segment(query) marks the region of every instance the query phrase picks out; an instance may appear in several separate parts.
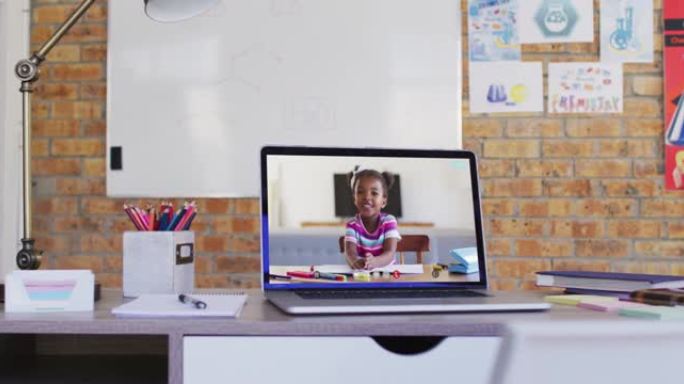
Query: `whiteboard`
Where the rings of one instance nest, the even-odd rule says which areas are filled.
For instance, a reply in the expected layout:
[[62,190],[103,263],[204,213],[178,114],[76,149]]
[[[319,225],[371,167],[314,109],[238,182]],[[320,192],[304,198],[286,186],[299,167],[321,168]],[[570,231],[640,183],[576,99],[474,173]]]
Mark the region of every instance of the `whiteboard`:
[[[226,0],[204,15],[179,23],[156,23],[145,17],[139,0],[109,1],[107,140],[107,195],[114,197],[243,197],[259,195],[259,149],[264,145],[287,145],[456,149],[461,147],[461,53],[460,0]],[[111,147],[121,147],[121,169],[112,170]]]

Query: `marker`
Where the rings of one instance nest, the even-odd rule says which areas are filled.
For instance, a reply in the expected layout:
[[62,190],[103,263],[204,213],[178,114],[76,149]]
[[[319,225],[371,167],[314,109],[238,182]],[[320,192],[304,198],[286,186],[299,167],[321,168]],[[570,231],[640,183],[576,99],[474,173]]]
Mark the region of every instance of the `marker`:
[[335,274],[316,271],[314,273],[314,277],[316,278],[329,280],[340,281],[345,281],[346,277],[344,276]]
[[288,271],[287,274],[288,276],[302,278],[310,278],[308,279],[314,278],[314,272],[298,271]]
[[207,304],[203,301],[199,300],[187,295],[183,294],[179,294],[178,299],[181,302],[185,304],[191,304],[197,308],[198,309],[205,309],[207,308]]
[[290,280],[293,278],[291,276],[281,275],[273,274],[269,274],[269,277],[272,279]]

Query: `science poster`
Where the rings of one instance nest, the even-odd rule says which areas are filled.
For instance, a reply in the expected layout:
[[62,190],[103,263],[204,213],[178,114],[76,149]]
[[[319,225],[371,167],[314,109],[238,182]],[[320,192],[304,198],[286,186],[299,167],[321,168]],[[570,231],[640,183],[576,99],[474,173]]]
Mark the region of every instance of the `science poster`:
[[600,25],[601,47],[601,62],[615,62],[652,63],[654,58],[654,49],[653,45],[654,33],[654,27],[653,23],[654,15],[653,0],[601,0],[600,7],[601,21]]
[[564,114],[583,113],[587,114],[604,113],[623,113],[623,79],[622,64],[614,63],[581,62],[579,63],[550,63],[548,69],[548,107],[549,113]]
[[663,5],[664,29],[664,69],[665,143],[665,185],[667,190],[684,190],[684,97],[682,97],[684,90],[684,38],[684,0],[664,0]]
[[521,61],[521,52],[518,35],[517,18],[518,0],[468,0],[468,20],[469,54],[471,61]]
[[592,42],[594,38],[593,21],[594,13],[593,0],[525,0],[520,2],[518,23],[521,43],[583,42]]
[[497,113],[520,112],[543,112],[543,78],[542,63],[538,62],[471,62],[469,69],[470,113]]

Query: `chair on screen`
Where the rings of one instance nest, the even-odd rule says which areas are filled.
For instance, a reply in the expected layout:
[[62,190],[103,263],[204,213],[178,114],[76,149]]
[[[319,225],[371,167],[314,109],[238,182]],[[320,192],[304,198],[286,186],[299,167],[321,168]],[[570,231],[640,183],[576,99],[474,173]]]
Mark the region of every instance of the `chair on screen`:
[[[402,239],[398,242],[396,251],[399,253],[399,263],[404,265],[405,259],[404,253],[415,253],[416,257],[416,264],[422,264],[424,252],[430,252],[430,241],[428,235],[402,235]],[[340,252],[345,253],[345,246],[344,235],[339,238],[339,246]]]

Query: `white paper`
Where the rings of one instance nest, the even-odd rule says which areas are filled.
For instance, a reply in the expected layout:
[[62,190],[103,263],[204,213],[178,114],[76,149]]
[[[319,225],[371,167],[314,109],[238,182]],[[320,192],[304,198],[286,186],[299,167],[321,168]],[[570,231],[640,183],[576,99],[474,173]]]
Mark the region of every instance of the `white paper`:
[[518,0],[468,0],[468,29],[470,61],[520,61],[521,53],[518,35],[517,16]]
[[654,48],[653,44],[654,30],[653,21],[654,17],[653,0],[601,0],[601,25],[600,29],[601,39],[601,62],[630,62],[651,63],[654,59]]
[[541,62],[471,62],[469,75],[470,103],[470,113],[517,112],[543,112],[543,75]]
[[600,63],[587,62],[583,63],[561,63],[549,64],[548,77],[548,113],[621,113],[623,109],[623,73],[621,64],[611,63]]
[[593,25],[593,0],[525,0],[520,2],[519,9],[519,35],[521,43],[579,42],[592,42],[594,38]]
[[237,294],[228,293],[224,294],[192,294],[191,297],[202,301],[206,304],[206,309],[199,309],[190,304],[180,302],[177,294],[145,294],[130,302],[121,305],[112,309],[112,314],[118,317],[237,317],[241,311],[246,301],[247,295],[243,294]]

